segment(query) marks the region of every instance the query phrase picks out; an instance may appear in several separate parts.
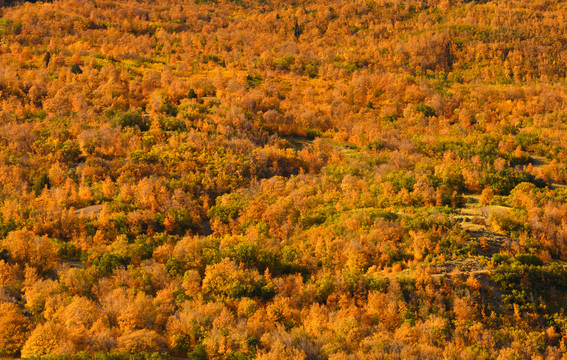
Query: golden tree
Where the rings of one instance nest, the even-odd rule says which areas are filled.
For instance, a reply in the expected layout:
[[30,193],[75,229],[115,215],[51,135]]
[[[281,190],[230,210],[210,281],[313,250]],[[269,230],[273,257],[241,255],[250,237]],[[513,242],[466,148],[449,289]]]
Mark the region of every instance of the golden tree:
[[31,321],[24,315],[19,307],[12,303],[5,302],[0,304],[0,355],[5,356],[17,356],[28,337],[31,326]]

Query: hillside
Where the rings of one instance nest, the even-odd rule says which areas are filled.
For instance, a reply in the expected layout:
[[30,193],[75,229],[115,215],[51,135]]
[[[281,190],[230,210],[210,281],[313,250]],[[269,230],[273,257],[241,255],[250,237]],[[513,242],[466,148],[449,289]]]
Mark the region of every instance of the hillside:
[[68,360],[137,359],[561,359],[567,356],[567,105],[567,3],[548,0],[339,0],[335,1],[217,0],[56,0],[52,2],[0,1],[0,357]]

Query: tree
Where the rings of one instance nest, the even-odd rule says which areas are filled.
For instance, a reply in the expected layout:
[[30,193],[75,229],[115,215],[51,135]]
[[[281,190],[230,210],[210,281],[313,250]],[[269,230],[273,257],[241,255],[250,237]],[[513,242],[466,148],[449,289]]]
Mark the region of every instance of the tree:
[[262,295],[262,288],[264,284],[264,280],[257,270],[246,270],[242,267],[237,266],[234,261],[225,258],[218,264],[207,266],[202,287],[203,293],[210,296],[215,299],[234,299],[246,296]]
[[29,335],[29,331],[31,330],[31,321],[24,315],[19,307],[12,303],[3,302],[5,303],[0,303],[0,356],[18,356]]
[[480,204],[484,206],[488,205],[493,200],[494,196],[494,192],[488,187],[482,191],[481,196],[479,200]]
[[51,321],[39,325],[34,329],[22,348],[21,354],[22,358],[35,358],[44,356],[50,354],[60,354],[74,352],[74,347],[67,337],[67,332],[64,326]]
[[51,269],[54,266],[57,256],[53,247],[47,236],[40,237],[31,231],[24,229],[14,231],[8,234],[3,243],[4,247],[9,251],[12,260],[22,264],[25,264],[36,268],[41,272]]
[[143,352],[153,353],[154,352],[163,352],[166,348],[166,342],[163,336],[152,330],[142,329],[131,332],[129,332],[117,339],[117,346],[119,350],[132,352],[137,354]]

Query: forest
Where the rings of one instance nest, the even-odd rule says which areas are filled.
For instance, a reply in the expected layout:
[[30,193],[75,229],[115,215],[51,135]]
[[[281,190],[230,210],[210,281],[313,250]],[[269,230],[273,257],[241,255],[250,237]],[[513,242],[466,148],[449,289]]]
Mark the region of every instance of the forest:
[[311,360],[400,359],[567,359],[567,35],[567,3],[554,0],[83,0],[25,1],[0,0],[0,358],[61,360],[276,359]]

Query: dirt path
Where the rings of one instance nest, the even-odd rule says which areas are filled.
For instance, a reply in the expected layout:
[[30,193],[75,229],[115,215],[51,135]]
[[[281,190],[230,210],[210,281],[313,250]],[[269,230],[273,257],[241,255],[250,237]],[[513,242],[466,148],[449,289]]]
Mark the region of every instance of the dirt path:
[[[511,251],[513,240],[507,235],[494,230],[491,225],[491,216],[508,212],[513,208],[502,205],[480,205],[480,194],[466,195],[467,201],[466,207],[460,209],[458,214],[454,215],[453,219],[457,221],[458,225],[470,235],[470,240],[479,246],[478,256],[444,262],[446,263],[430,266],[429,269],[433,272],[432,277],[437,278],[459,276],[467,276],[481,274],[489,274],[494,273],[497,269],[488,269],[484,268],[492,256],[503,251]],[[532,163],[533,167],[543,167],[549,165],[549,160],[542,156],[531,155]],[[413,271],[409,268],[399,272],[383,273],[388,278],[406,275],[411,275]],[[567,262],[553,261],[544,265],[558,264],[567,269]],[[561,184],[553,183],[552,188],[567,188],[567,184]],[[399,211],[397,215],[408,215],[400,212]]]
[[[433,277],[438,278],[448,276],[452,277],[453,276],[465,275],[476,274],[490,274],[496,272],[496,269],[478,269],[480,270],[462,271],[455,271],[444,273],[430,275]],[[549,263],[542,266],[546,267],[550,266],[553,264],[560,264],[563,268],[567,268],[567,265],[560,261],[553,261]]]
[[74,214],[78,216],[82,214],[86,217],[90,217],[91,215],[98,216],[102,210],[104,205],[100,204],[98,205],[94,205],[82,208],[75,210]]
[[454,271],[447,273],[436,274],[430,275],[435,278],[439,278],[447,276],[451,277],[455,276],[462,275],[479,274],[486,274],[491,273],[495,271],[495,269],[488,270],[486,269],[481,269],[481,270],[461,271]]
[[[540,168],[540,169],[550,164],[550,160],[543,156],[532,154],[530,154],[531,163],[534,169]],[[551,183],[551,188],[555,189],[560,188],[567,188],[567,184],[563,183]]]

